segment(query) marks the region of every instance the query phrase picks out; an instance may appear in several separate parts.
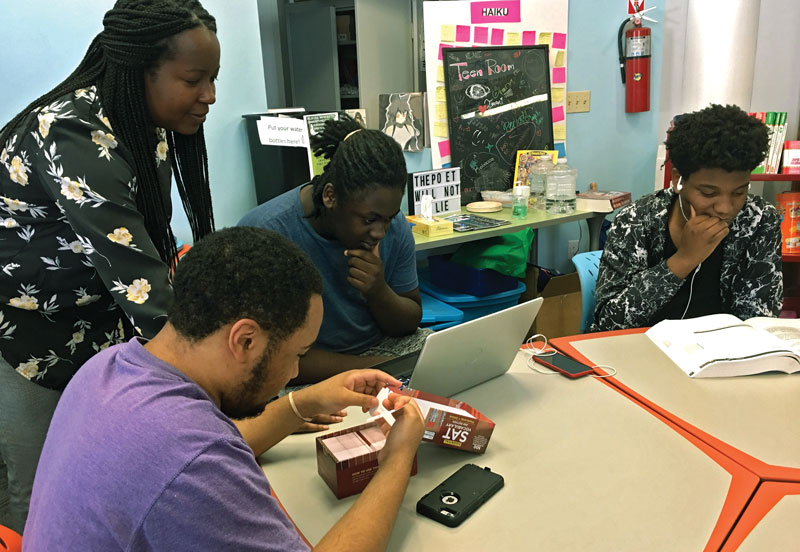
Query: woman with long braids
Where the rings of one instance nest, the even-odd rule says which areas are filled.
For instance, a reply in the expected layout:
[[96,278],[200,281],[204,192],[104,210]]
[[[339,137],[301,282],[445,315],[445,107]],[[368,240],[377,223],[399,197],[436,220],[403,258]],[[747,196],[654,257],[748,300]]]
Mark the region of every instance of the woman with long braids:
[[363,129],[349,117],[343,116],[337,121],[327,121],[322,133],[311,139],[314,151],[330,160],[323,173],[307,184],[289,191],[257,207],[244,216],[239,225],[267,228],[283,234],[299,245],[311,258],[324,277],[323,320],[316,344],[300,361],[299,377],[292,383],[313,383],[349,369],[367,367],[387,358],[420,349],[427,333],[417,328],[421,318],[421,299],[418,287],[414,241],[409,226],[400,210],[407,175],[404,157],[398,143],[380,131]]
[[0,130],[0,452],[0,477],[7,477],[10,512],[0,516],[0,523],[21,532],[26,518],[33,477],[52,413],[63,389],[80,366],[95,353],[139,334],[151,338],[163,325],[171,301],[170,268],[176,256],[176,244],[169,225],[171,214],[170,187],[174,175],[195,241],[214,230],[202,124],[214,99],[220,52],[215,21],[196,0],[120,0],[105,14],[102,31],[95,37],[78,67],[61,83],[26,107]]

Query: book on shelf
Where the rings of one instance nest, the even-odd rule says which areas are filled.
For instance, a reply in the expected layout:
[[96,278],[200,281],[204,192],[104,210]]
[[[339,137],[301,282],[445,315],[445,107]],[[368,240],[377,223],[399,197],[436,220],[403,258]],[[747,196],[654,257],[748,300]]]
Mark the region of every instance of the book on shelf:
[[800,141],[786,141],[784,145],[782,174],[793,174],[800,175]]
[[764,160],[752,172],[752,174],[778,174],[780,169],[782,152],[786,135],[788,112],[750,112],[749,114],[763,122],[767,126],[769,140],[768,147]]
[[631,193],[620,191],[608,191],[591,190],[578,193],[576,197],[576,209],[581,211],[602,212],[610,212],[631,202]]
[[774,371],[789,373],[800,371],[800,319],[756,317],[743,321],[731,314],[717,314],[684,320],[665,320],[655,325],[645,333],[688,377],[699,378],[742,376]]
[[308,155],[309,171],[312,178],[322,173],[329,160],[320,155],[314,153],[311,146],[311,138],[323,131],[325,124],[328,120],[338,120],[339,116],[339,112],[324,112],[320,113],[306,114],[302,116],[306,124],[308,135],[308,144],[307,151]]

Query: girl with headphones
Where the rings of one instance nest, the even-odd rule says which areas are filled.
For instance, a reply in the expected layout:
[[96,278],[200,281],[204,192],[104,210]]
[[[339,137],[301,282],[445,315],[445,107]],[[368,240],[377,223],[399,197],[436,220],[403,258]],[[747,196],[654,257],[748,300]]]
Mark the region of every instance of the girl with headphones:
[[598,275],[594,331],[650,326],[663,319],[681,319],[719,313],[729,313],[744,319],[755,316],[777,316],[781,309],[783,290],[780,250],[780,220],[777,210],[762,198],[748,195],[750,173],[764,158],[768,142],[766,126],[734,105],[711,105],[705,109],[682,116],[669,134],[666,144],[672,163],[672,187],[646,196],[621,210],[610,228]]

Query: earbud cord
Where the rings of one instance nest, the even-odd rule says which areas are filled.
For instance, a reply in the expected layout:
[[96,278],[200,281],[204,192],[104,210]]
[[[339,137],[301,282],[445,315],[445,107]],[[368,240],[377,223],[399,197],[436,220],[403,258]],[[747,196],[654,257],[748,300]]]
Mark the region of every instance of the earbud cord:
[[[694,271],[690,284],[689,298],[685,309],[681,317],[682,321],[685,317],[691,303],[693,291],[693,286],[694,280],[702,265],[700,262]],[[682,199],[680,194],[678,194],[680,211],[687,223],[689,220],[685,213],[684,208],[682,203]]]

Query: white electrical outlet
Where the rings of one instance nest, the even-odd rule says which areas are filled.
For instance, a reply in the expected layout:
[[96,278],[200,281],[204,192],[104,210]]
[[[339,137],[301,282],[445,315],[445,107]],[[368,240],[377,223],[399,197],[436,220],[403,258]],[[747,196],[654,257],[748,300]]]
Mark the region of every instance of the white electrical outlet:
[[568,258],[570,258],[571,259],[574,255],[578,253],[579,245],[579,241],[577,240],[572,240],[568,241]]

